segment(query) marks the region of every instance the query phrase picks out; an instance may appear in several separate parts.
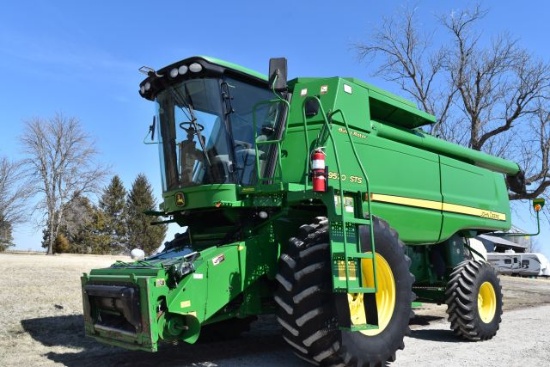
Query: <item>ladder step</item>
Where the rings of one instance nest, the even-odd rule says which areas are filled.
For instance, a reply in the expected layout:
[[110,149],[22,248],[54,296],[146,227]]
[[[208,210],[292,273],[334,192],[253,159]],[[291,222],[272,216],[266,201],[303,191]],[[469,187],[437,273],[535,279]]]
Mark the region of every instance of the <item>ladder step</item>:
[[[351,249],[347,251],[347,255],[348,261],[356,259],[373,259],[374,257],[373,252],[363,253],[352,251]],[[340,253],[334,253],[333,256],[335,258],[342,259],[342,261],[345,257],[345,254],[342,252],[338,252]]]
[[371,252],[367,252],[369,253],[355,253],[349,254],[348,252],[348,258],[351,259],[373,259],[374,257],[373,253]]
[[376,292],[376,288],[372,287],[351,287],[348,289],[348,293],[374,293]]
[[334,222],[343,222],[355,224],[360,225],[370,225],[372,220],[368,219],[355,217],[347,217],[347,215],[344,219],[341,215],[339,215],[334,218]]
[[342,330],[357,331],[370,330],[374,330],[379,329],[379,326],[378,325],[366,324],[361,324],[359,325],[352,325],[351,327],[347,328],[341,328]]
[[346,222],[349,223],[351,223],[359,225],[369,225],[371,224],[371,220],[362,218],[353,218],[349,217],[351,218],[346,218]]

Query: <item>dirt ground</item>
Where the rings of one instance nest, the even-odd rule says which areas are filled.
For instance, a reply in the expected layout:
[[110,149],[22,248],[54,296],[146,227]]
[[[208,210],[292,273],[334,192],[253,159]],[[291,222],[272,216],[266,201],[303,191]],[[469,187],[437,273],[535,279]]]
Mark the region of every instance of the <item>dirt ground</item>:
[[[253,325],[253,330],[237,340],[196,345],[164,345],[158,353],[134,352],[104,345],[84,336],[79,275],[93,268],[109,266],[116,260],[129,260],[125,257],[64,255],[54,256],[23,254],[0,254],[0,367],[33,366],[67,366],[71,367],[102,366],[148,366],[159,365],[171,367],[197,366],[201,367],[270,366],[309,366],[293,355],[279,336],[279,328],[273,317],[264,317]],[[454,337],[445,318],[446,307],[426,304],[416,310],[417,317],[411,321],[412,336],[405,338],[405,350],[397,352],[397,360],[392,366],[519,366],[545,366],[550,358],[550,280],[501,277],[504,294],[504,313],[500,331],[492,340],[480,343],[464,342]]]

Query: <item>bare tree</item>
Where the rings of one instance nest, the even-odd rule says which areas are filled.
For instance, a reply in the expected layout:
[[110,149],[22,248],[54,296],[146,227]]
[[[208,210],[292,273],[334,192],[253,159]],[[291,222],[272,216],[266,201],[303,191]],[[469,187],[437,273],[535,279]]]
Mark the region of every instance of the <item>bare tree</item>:
[[0,251],[10,246],[12,237],[11,232],[15,224],[23,223],[26,218],[25,208],[25,202],[29,195],[29,188],[24,184],[20,162],[12,161],[5,157],[0,157]]
[[410,96],[419,103],[422,109],[438,117],[438,122],[434,129],[434,133],[441,134],[448,140],[459,140],[451,134],[454,132],[443,129],[457,89],[445,74],[444,66],[446,59],[446,55],[443,49],[434,45],[432,39],[435,33],[428,31],[421,33],[416,22],[415,11],[405,8],[402,13],[393,18],[384,18],[382,24],[373,35],[370,42],[356,44],[355,47],[360,59],[372,61],[378,57],[382,60],[373,74],[396,83]]
[[98,153],[89,135],[83,131],[79,120],[73,117],[67,118],[60,114],[56,114],[53,118],[45,119],[36,118],[26,121],[24,133],[20,139],[26,153],[26,157],[23,162],[27,174],[33,184],[34,188],[42,197],[37,209],[43,211],[48,234],[47,253],[52,254],[54,245],[64,213],[64,209],[71,198],[98,191],[107,173],[107,169],[93,161]]
[[502,34],[490,41],[488,46],[482,46],[480,33],[475,28],[488,12],[477,6],[471,9],[463,10],[439,17],[439,27],[433,32],[442,31],[447,38],[440,35],[441,44],[433,46],[432,39],[433,33],[420,34],[414,10],[406,9],[394,18],[385,19],[369,41],[355,46],[360,58],[383,58],[375,74],[400,84],[401,88],[420,104],[422,108],[436,116],[438,121],[432,132],[448,140],[495,155],[516,160],[525,172],[526,183],[531,185],[531,190],[525,194],[510,194],[510,199],[528,199],[543,194],[550,183],[548,175],[548,151],[550,144],[550,135],[548,131],[548,100],[550,89],[550,66],[534,57],[524,49],[508,34]]

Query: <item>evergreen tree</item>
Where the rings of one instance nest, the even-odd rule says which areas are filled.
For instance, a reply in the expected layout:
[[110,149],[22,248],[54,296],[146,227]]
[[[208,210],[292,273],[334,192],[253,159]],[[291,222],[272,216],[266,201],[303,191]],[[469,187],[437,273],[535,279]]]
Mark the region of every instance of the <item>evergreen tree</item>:
[[88,246],[89,251],[93,254],[110,254],[120,252],[118,249],[114,250],[111,245],[112,243],[112,238],[104,232],[106,224],[105,216],[101,210],[94,206],[91,213],[91,219],[88,223],[88,227],[85,230],[86,237],[84,239]]
[[61,253],[66,253],[70,251],[70,244],[68,239],[61,233],[60,232],[54,242],[54,253],[58,254]]
[[127,199],[128,225],[128,251],[135,247],[140,248],[147,253],[151,253],[160,246],[166,234],[167,229],[166,225],[151,225],[150,222],[155,219],[144,214],[144,211],[154,209],[156,205],[156,201],[154,197],[152,188],[145,175],[139,174],[133,183]]
[[[87,198],[82,196],[75,196],[62,208],[64,215],[59,226],[58,234],[54,240],[54,251],[56,247],[63,252],[80,253],[107,254],[111,253],[110,245],[110,236],[105,234],[105,221],[103,213]],[[49,238],[49,233],[44,233],[44,238]]]
[[13,246],[12,227],[11,223],[7,220],[6,220],[4,215],[0,212],[0,252],[4,251],[9,247]]
[[126,249],[127,237],[127,221],[126,198],[127,192],[119,176],[115,175],[108,186],[104,189],[101,197],[99,201],[99,208],[103,215],[104,225],[100,233],[109,237],[109,244],[112,253],[117,253]]

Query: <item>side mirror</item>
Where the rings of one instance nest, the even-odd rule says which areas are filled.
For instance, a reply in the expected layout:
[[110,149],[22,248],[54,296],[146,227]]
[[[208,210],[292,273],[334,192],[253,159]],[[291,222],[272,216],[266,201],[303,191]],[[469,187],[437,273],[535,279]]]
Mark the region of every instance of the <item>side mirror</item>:
[[151,141],[155,140],[154,139],[154,135],[156,126],[156,116],[154,116],[153,119],[153,121],[149,128],[149,131],[151,135]]
[[[156,128],[156,116],[153,116],[153,120],[151,125],[149,127],[147,134],[144,138],[143,143],[146,144],[156,144],[159,142],[155,142],[154,139],[155,132]],[[151,142],[147,141],[147,139],[150,135],[150,141]]]
[[278,92],[282,92],[287,90],[287,58],[271,58],[269,65],[269,81],[270,87],[274,90]]

